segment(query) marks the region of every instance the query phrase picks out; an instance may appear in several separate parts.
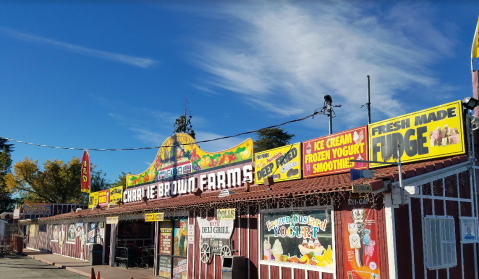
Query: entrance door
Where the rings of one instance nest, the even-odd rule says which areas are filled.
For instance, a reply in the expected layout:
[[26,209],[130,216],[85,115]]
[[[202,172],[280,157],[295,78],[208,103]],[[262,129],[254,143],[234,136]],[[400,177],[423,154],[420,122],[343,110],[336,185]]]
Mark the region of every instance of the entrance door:
[[106,224],[105,231],[105,237],[104,242],[105,248],[104,259],[104,263],[109,263],[110,254],[111,238],[111,224]]

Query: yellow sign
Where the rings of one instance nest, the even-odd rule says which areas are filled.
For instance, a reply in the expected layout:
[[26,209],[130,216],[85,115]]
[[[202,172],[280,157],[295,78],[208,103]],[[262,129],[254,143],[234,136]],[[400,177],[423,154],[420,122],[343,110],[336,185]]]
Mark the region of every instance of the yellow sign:
[[197,146],[194,139],[187,134],[181,133],[177,133],[166,139],[162,146],[158,151],[155,159],[148,169],[142,173],[133,175],[126,175],[126,181],[127,187],[150,183],[160,180],[178,178],[184,175],[190,175],[196,172],[203,171],[220,167],[252,161],[253,147],[253,142],[251,138],[232,148],[219,152],[212,153],[204,151]]
[[[398,159],[398,142],[401,159],[403,163],[461,154],[465,152],[464,136],[462,116],[462,108],[461,101],[454,102],[393,118],[375,123],[369,125],[369,144],[370,152],[369,156],[370,160],[375,161],[396,162]],[[376,167],[385,166],[384,164],[370,164],[370,167]]]
[[30,227],[30,237],[34,237],[36,232],[36,226],[35,224],[31,224]]
[[255,184],[264,184],[264,178],[272,175],[275,182],[281,181],[292,180],[301,178],[301,142],[257,153],[255,153]]
[[217,209],[217,219],[235,219],[235,208],[229,208],[227,209]]
[[113,216],[115,217],[106,217],[106,224],[118,224],[119,218],[118,216]]
[[122,200],[123,194],[123,186],[120,186],[116,187],[110,188],[110,198],[109,196],[110,203],[116,203]]
[[162,212],[158,213],[151,213],[145,214],[145,222],[149,222],[162,221],[164,220],[164,213]]
[[92,208],[98,204],[99,192],[94,192],[89,194],[89,203],[88,208]]

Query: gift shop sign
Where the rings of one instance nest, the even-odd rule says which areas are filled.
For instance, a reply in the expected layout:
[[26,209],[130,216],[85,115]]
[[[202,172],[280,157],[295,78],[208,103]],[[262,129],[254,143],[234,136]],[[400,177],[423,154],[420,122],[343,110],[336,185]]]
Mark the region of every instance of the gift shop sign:
[[[402,163],[410,162],[454,155],[465,153],[462,111],[461,101],[454,102],[393,118],[378,122],[369,125],[369,146],[371,159],[375,161],[396,162],[398,158],[398,142],[399,144],[399,152]],[[371,167],[377,167],[384,166],[383,164],[371,164]]]
[[24,207],[23,213],[26,215],[47,215],[47,216],[51,215],[51,209],[52,205],[51,204],[43,203],[25,203],[23,207]]
[[304,178],[317,176],[321,176],[329,174],[348,172],[351,168],[360,169],[368,169],[367,164],[350,162],[351,159],[356,160],[368,160],[368,151],[367,144],[368,140],[367,131],[367,126],[363,126],[358,128],[353,129],[330,135],[310,140],[303,142],[303,174]]
[[255,155],[255,184],[264,184],[264,179],[269,176],[273,176],[274,182],[297,179],[301,179],[301,143],[297,143],[257,153]]
[[234,226],[234,220],[230,219],[219,219],[221,220],[215,219],[211,220],[203,219],[198,217],[197,220],[200,229],[200,233],[202,238],[212,238],[227,239],[231,238]]
[[192,194],[192,191],[196,188],[200,188],[203,192],[212,191],[216,191],[234,188],[244,187],[244,181],[246,180],[253,181],[253,162],[249,162],[233,167],[228,167],[209,172],[197,174],[192,174],[191,176],[171,181],[159,182],[127,189],[123,193],[123,202],[125,203],[142,202],[142,198],[145,197],[149,200],[169,198],[180,195]]

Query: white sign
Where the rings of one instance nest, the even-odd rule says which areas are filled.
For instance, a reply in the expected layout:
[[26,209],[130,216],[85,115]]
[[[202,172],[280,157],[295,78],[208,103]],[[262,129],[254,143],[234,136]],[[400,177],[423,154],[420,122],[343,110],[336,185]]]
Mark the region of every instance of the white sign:
[[200,229],[200,234],[202,238],[212,238],[227,239],[231,238],[234,226],[234,220],[230,219],[224,219],[216,220],[218,219],[209,220],[197,217],[197,221]]
[[13,219],[19,219],[20,215],[20,209],[14,209],[14,212]]
[[117,216],[113,217],[107,217],[106,219],[106,223],[109,224],[118,224],[119,217]]
[[194,243],[194,232],[195,226],[191,224],[189,225],[188,226],[188,243],[193,245]]

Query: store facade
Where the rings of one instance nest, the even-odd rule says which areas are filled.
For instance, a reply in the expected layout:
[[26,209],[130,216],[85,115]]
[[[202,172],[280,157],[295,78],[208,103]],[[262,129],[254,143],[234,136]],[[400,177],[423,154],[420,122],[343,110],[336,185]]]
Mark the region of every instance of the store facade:
[[[246,278],[374,278],[477,278],[477,201],[475,149],[469,116],[464,115],[459,101],[364,126],[254,154],[251,139],[226,151],[211,153],[201,150],[188,135],[178,134],[168,138],[158,152],[152,164],[145,172],[127,177],[127,188],[123,191],[121,202],[38,220],[39,224],[46,224],[46,234],[36,234],[37,239],[50,239],[50,252],[78,258],[87,251],[82,244],[81,233],[98,232],[98,240],[108,254],[104,259],[105,264],[118,265],[118,247],[128,244],[135,249],[151,247],[153,256],[152,273],[163,278],[221,278],[228,256],[243,256]],[[55,247],[55,237],[45,238],[57,226],[59,243],[64,233],[68,239],[62,247],[75,251],[69,253]],[[374,176],[351,180],[350,169],[375,171]],[[397,162],[398,156],[402,159],[400,182],[398,166],[369,163],[363,161]],[[71,223],[77,229],[69,235]]]

